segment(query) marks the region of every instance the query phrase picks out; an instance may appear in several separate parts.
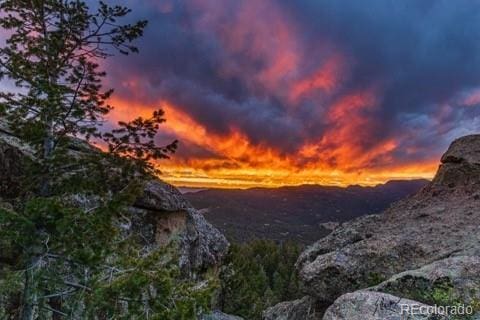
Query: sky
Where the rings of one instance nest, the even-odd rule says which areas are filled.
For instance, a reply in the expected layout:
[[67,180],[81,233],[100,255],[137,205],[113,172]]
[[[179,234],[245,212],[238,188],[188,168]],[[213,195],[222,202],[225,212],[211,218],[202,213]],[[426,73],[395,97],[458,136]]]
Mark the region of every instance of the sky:
[[372,185],[395,179],[430,178],[437,169],[440,156],[454,138],[480,131],[480,1],[460,0],[365,0],[276,0],[159,0],[125,1],[133,10],[132,17],[148,19],[150,23],[143,38],[138,42],[141,54],[111,59],[107,64],[108,84],[115,88],[113,119],[127,119],[133,115],[146,115],[158,106],[165,110],[167,120],[158,139],[160,144],[175,139],[180,141],[179,150],[171,159],[158,164],[164,179],[179,186],[237,187],[295,185],[312,183],[343,186],[353,184]]
[[149,19],[144,37],[135,44],[141,49],[139,54],[111,58],[103,63],[108,75],[105,83],[116,90],[111,102],[116,108],[110,116],[109,121],[127,120],[139,115],[148,116],[154,109],[163,108],[167,119],[158,138],[158,144],[179,139],[179,150],[172,158],[158,163],[163,179],[178,186],[240,188],[257,186],[276,187],[284,185],[317,184],[346,186],[352,184],[373,185],[396,179],[431,178],[437,169],[440,157],[454,138],[480,131],[480,1],[464,0],[213,0],[117,0],[133,9],[130,19]]

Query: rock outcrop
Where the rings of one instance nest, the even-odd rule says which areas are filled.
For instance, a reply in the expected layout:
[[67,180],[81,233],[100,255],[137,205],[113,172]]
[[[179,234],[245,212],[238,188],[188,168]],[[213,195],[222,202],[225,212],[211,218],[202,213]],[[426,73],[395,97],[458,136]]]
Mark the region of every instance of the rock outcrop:
[[[229,244],[224,236],[204,218],[202,214],[190,205],[176,188],[158,179],[154,179],[145,183],[142,195],[130,209],[135,213],[132,223],[127,227],[138,233],[145,246],[150,247],[164,246],[174,239],[179,243],[180,255],[180,267],[184,273],[193,277],[197,274],[210,268],[215,268],[219,266],[228,249]],[[25,161],[33,160],[33,154],[30,148],[13,135],[0,123],[0,199],[7,199],[16,192],[17,184],[15,179],[21,175],[22,166]],[[87,145],[73,141],[71,149],[72,154],[84,152],[99,152]],[[88,207],[94,205],[95,199],[85,198],[80,195],[74,195],[74,201],[80,205]]]
[[[455,140],[441,159],[441,164],[433,181],[415,195],[394,205],[382,214],[366,216],[341,225],[330,234],[305,250],[298,259],[297,266],[304,292],[317,302],[330,304],[339,298],[325,315],[323,319],[371,319],[346,313],[340,306],[346,303],[353,304],[358,313],[371,309],[372,292],[356,291],[374,286],[400,273],[401,274],[376,289],[389,293],[398,294],[400,299],[408,299],[410,295],[400,290],[393,290],[392,283],[400,283],[400,279],[409,278],[401,272],[423,268],[415,272],[425,273],[425,281],[419,280],[424,286],[429,281],[434,283],[437,277],[444,279],[448,274],[457,273],[455,292],[469,289],[471,285],[477,285],[480,278],[480,272],[473,275],[463,269],[462,265],[469,264],[472,271],[478,269],[476,262],[480,254],[480,135],[472,135]],[[461,301],[469,304],[469,297],[463,296]],[[435,286],[431,285],[429,291],[434,290]],[[398,319],[393,316],[384,319]]]
[[418,301],[431,305],[446,304],[453,305],[459,303],[467,305],[476,305],[480,300],[480,256],[459,256],[440,260],[415,270],[411,270],[400,273],[374,287],[368,290],[378,291],[391,294]]
[[0,121],[0,198],[9,198],[15,196],[19,191],[19,182],[18,180],[25,161],[32,156],[28,147],[21,143],[21,141],[12,135],[2,126]]
[[201,213],[190,205],[176,188],[158,179],[146,183],[142,196],[136,201],[131,209],[136,213],[131,227],[141,235],[145,245],[151,247],[167,245],[173,238],[179,243],[180,257],[180,266],[183,272],[194,277],[198,272],[204,271],[211,267],[216,268],[221,264],[222,259],[228,250],[229,245],[225,237],[203,217]]
[[[447,319],[475,319],[479,318],[478,302],[480,297],[480,257],[460,256],[437,261],[418,269],[403,272],[376,286],[367,289],[345,294],[336,300],[327,310],[324,316],[323,320],[353,320],[357,319],[368,320],[387,319],[391,320],[416,319],[428,319],[432,320]],[[441,306],[449,306],[453,308],[449,310]],[[477,312],[477,318],[473,318]]]
[[436,314],[428,314],[415,311],[417,310],[426,309],[428,306],[412,300],[404,299],[391,295],[383,293],[366,291],[358,291],[353,293],[348,293],[337,299],[333,305],[328,308],[323,318],[325,320],[416,320],[446,320],[451,318]]
[[213,311],[212,313],[205,315],[202,316],[200,320],[242,320],[244,319],[240,317],[227,314],[224,313],[220,311]]
[[266,320],[321,320],[325,306],[320,304],[312,297],[307,296],[300,299],[292,301],[283,302],[276,305],[268,309],[264,312],[263,317]]

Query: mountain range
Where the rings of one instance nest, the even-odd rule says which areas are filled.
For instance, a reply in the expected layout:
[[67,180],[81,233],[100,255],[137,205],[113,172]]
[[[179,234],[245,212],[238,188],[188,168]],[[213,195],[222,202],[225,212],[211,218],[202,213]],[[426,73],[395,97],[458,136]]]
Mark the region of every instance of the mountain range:
[[389,207],[392,203],[415,193],[429,182],[425,180],[413,180],[403,181],[395,180],[373,187],[364,187],[355,185],[347,187],[338,187],[314,185],[308,185],[274,188],[228,189],[211,189],[185,193],[184,197],[192,203],[195,208],[202,210],[207,220],[221,230],[232,242],[243,242],[257,238],[272,239],[277,241],[292,240],[306,244],[313,242],[328,234],[331,228],[338,224],[363,215],[378,213]]

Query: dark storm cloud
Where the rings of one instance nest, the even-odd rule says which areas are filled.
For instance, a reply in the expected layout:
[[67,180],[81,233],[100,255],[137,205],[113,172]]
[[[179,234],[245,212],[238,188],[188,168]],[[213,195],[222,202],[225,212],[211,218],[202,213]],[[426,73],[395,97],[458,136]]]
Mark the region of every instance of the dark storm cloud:
[[[478,130],[479,103],[467,106],[465,102],[480,86],[480,2],[467,0],[446,1],[414,0],[397,1],[391,0],[321,0],[275,1],[224,1],[198,0],[186,1],[129,1],[136,17],[147,18],[150,22],[144,38],[137,44],[141,49],[140,55],[131,57],[116,57],[108,67],[110,84],[118,89],[118,95],[126,99],[134,96],[150,105],[164,98],[215,134],[228,135],[233,130],[240,130],[255,144],[265,144],[287,153],[308,142],[318,141],[338,123],[326,120],[336,101],[346,96],[374,88],[376,108],[358,112],[356,120],[364,132],[355,142],[367,151],[389,139],[394,139],[399,146],[390,153],[396,162],[426,159],[437,155],[454,136]],[[332,92],[312,92],[302,98],[292,98],[293,87],[304,79],[308,79],[329,57],[339,51],[344,66]],[[125,81],[134,79],[139,84],[134,87],[125,85]],[[278,36],[282,43],[271,43],[269,37]],[[348,118],[351,112],[342,115]]]
[[[406,115],[414,118],[435,117],[442,104],[451,103],[455,96],[463,91],[478,87],[480,80],[480,2],[464,0],[456,1],[416,1],[370,0],[368,1],[300,1],[290,5],[299,20],[304,21],[307,26],[305,39],[312,42],[315,37],[327,37],[342,47],[355,60],[351,85],[360,85],[377,80],[381,81],[383,88],[383,103],[377,119],[383,122],[385,133],[394,135],[399,130],[410,130],[410,123],[403,121]],[[425,121],[425,134],[430,130],[442,132],[444,127],[451,129],[463,113],[461,103],[451,107],[458,109],[451,112],[448,117],[431,127],[429,121]],[[478,108],[473,112],[467,112],[468,116],[478,116]]]

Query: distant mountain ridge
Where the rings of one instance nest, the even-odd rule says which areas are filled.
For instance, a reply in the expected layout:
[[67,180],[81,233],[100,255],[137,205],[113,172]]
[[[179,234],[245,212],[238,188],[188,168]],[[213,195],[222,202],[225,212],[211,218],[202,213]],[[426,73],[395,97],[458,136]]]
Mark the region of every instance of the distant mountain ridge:
[[276,188],[228,189],[211,189],[183,194],[197,209],[204,209],[205,217],[233,241],[245,241],[255,238],[263,238],[277,240],[285,240],[290,239],[304,243],[310,243],[328,234],[329,230],[320,224],[328,222],[344,222],[363,215],[378,213],[389,207],[392,203],[415,193],[428,183],[428,180],[419,179],[403,181],[395,180],[373,187],[364,187],[356,185],[343,188],[331,186],[309,185]]

